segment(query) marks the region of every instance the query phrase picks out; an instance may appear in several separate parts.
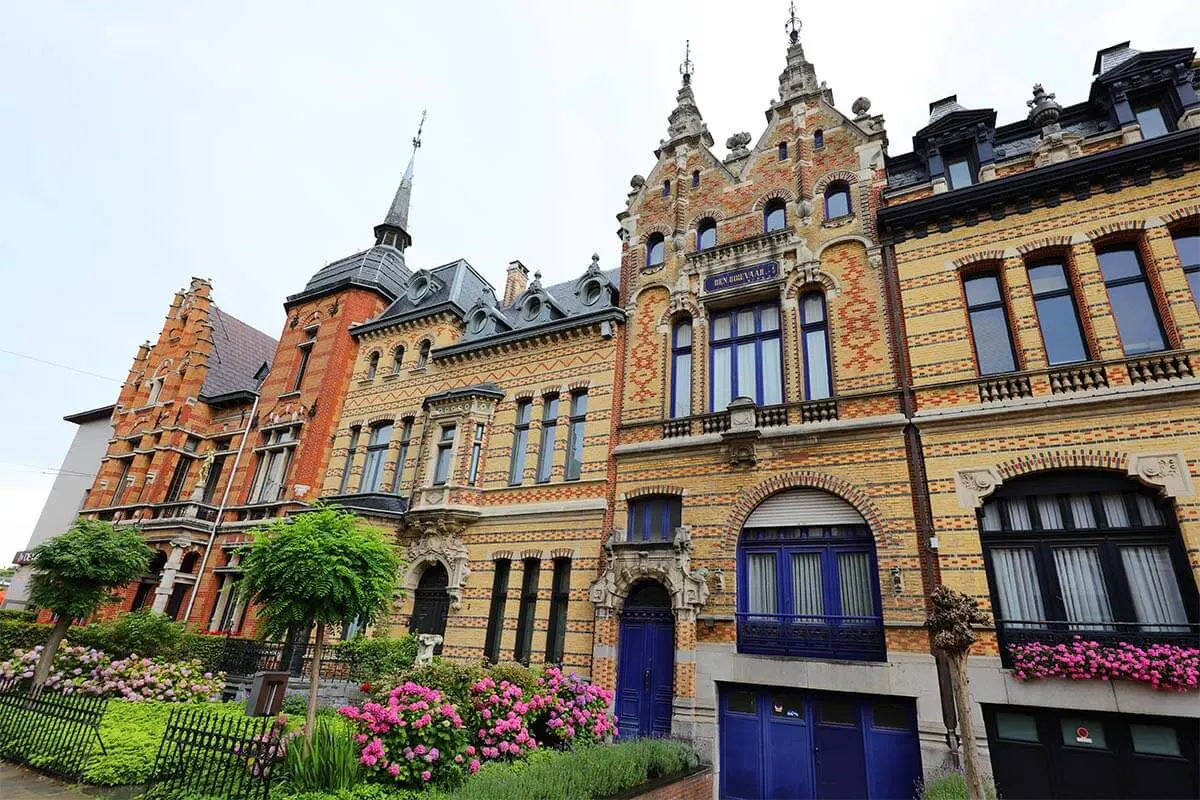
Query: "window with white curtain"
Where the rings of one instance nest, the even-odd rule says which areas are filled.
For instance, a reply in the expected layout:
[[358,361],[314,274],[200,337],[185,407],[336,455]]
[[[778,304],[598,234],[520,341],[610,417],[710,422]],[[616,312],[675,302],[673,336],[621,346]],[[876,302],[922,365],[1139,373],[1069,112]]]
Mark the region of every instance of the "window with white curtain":
[[763,304],[714,313],[710,321],[711,393],[711,411],[724,411],[733,399],[742,396],[751,398],[759,405],[772,405],[782,403],[782,367],[779,306],[772,304]]
[[979,516],[981,536],[999,631],[1046,630],[1073,633],[1141,633],[1149,638],[1191,631],[1197,620],[1197,592],[1168,503],[1150,490],[1123,477],[1099,472],[1062,472],[1008,482],[984,503]]

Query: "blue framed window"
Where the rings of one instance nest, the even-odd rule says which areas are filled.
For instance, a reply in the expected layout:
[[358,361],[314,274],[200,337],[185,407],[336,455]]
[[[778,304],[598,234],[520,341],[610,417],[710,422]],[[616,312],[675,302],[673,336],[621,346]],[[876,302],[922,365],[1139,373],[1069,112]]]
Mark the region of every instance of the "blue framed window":
[[1135,117],[1140,127],[1143,141],[1165,135],[1172,131],[1160,105],[1155,99],[1148,99],[1134,104],[1133,109]]
[[1194,302],[1200,307],[1200,234],[1193,233],[1177,232],[1173,237],[1175,249],[1186,276],[1193,295]]
[[782,402],[782,369],[779,307],[774,304],[760,304],[713,314],[710,323],[711,410],[724,411],[733,399],[740,396],[750,397],[759,405],[774,405]]
[[653,233],[648,237],[646,245],[646,267],[652,267],[662,265],[664,259],[665,239],[663,233]]
[[681,525],[682,501],[681,497],[676,495],[648,495],[628,501],[628,512],[627,541],[634,542],[671,541],[673,530]]
[[1088,356],[1076,304],[1064,263],[1057,260],[1029,267],[1028,272],[1037,315],[1050,365],[1070,364],[1087,360]]
[[805,396],[808,401],[829,398],[832,394],[832,378],[827,313],[824,295],[820,292],[808,292],[801,298],[800,305],[801,332],[803,350],[805,381]]
[[788,146],[787,142],[781,142],[778,146],[778,156],[780,161],[787,160],[788,158]]
[[1125,354],[1134,355],[1166,349],[1166,339],[1140,257],[1134,244],[1124,244],[1097,251],[1098,259]]
[[717,242],[717,228],[716,221],[711,218],[705,218],[698,223],[697,230],[697,241],[696,250],[703,250],[709,249],[715,246]]
[[945,175],[950,189],[962,188],[975,184],[975,175],[973,165],[967,152],[947,157],[945,163]]
[[827,186],[824,197],[825,207],[825,220],[831,220],[847,216],[851,213],[849,185],[844,181],[834,181]]
[[883,661],[885,649],[874,542],[866,525],[834,525],[743,530],[737,550],[738,587],[738,652]]
[[692,380],[692,322],[689,316],[676,321],[672,331],[671,418],[688,417],[692,412],[691,384]]
[[989,272],[965,279],[963,283],[972,335],[980,375],[987,375],[1015,371],[1016,359],[1002,288],[998,274]]
[[786,205],[782,199],[775,199],[768,202],[764,208],[764,232],[771,232],[784,229],[787,224]]

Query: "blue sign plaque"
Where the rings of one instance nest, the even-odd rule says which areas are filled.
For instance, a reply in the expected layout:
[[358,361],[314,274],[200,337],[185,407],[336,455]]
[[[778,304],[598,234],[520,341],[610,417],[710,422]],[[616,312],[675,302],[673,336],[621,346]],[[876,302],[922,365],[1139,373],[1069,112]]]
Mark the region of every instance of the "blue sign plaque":
[[713,275],[705,278],[704,285],[705,291],[714,292],[770,280],[779,277],[779,264],[775,261],[769,261],[758,264],[738,268]]

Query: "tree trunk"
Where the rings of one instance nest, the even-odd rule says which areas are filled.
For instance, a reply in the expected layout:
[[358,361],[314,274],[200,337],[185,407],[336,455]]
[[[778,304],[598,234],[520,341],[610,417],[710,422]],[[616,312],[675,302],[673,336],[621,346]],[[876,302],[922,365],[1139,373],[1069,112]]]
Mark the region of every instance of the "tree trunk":
[[305,741],[306,753],[311,750],[311,743],[315,734],[315,723],[318,700],[318,693],[320,674],[320,662],[322,653],[325,628],[324,622],[317,622],[316,631],[310,668],[310,682]]
[[961,747],[968,797],[972,800],[986,800],[984,782],[980,769],[978,749],[974,731],[967,670],[967,653],[947,654],[952,668],[954,679],[954,696],[961,741]]
[[70,617],[64,614],[60,614],[58,619],[51,631],[37,665],[32,683],[35,687],[43,685],[49,677],[55,655],[71,623]]

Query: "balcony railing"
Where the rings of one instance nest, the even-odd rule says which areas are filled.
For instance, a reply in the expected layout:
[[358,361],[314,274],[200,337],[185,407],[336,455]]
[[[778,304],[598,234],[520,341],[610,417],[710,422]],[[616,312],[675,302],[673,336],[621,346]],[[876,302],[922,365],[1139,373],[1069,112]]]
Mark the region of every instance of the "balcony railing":
[[886,644],[882,617],[818,616],[739,613],[737,617],[737,648],[739,653],[799,657],[871,661],[882,661],[886,659]]
[[[836,398],[795,403],[755,407],[755,427],[768,428],[794,424],[824,422],[838,419],[838,407]],[[694,435],[723,433],[730,430],[730,411],[721,411],[712,413],[669,419],[662,422],[662,438],[676,438]]]
[[1002,662],[1005,667],[1012,667],[1012,658],[1008,646],[1032,644],[1057,645],[1071,643],[1076,636],[1105,645],[1115,646],[1126,643],[1142,647],[1154,644],[1165,644],[1186,647],[1200,647],[1200,624],[1151,624],[1116,622],[1070,622],[1059,620],[996,620]]

